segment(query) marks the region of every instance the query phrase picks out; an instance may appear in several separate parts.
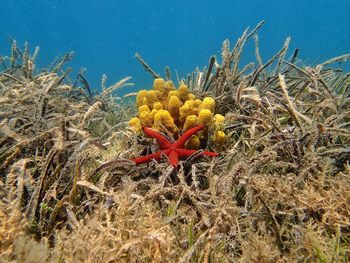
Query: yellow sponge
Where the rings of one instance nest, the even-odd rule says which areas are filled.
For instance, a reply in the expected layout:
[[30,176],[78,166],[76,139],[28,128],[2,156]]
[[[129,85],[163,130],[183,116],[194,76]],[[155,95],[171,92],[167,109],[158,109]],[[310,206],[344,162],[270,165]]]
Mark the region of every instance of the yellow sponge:
[[151,110],[155,102],[157,102],[158,100],[157,92],[154,90],[150,90],[148,91],[147,92],[144,100],[144,104],[146,104]]
[[146,105],[143,105],[139,107],[139,114],[144,111],[150,112],[150,108]]
[[162,103],[158,102],[155,102],[153,105],[153,109],[158,110],[163,109],[163,107]]
[[162,78],[157,78],[155,79],[154,80],[153,85],[153,89],[159,91],[163,93],[165,85],[165,80]]
[[199,99],[195,99],[194,101],[194,105],[196,108],[200,108],[200,107],[202,103],[203,102]]
[[169,80],[165,81],[165,86],[168,91],[173,90],[175,90],[176,89],[174,84],[173,81]]
[[137,94],[136,98],[136,102],[138,107],[142,106],[147,93],[147,90],[140,90]]
[[142,111],[139,116],[139,118],[141,122],[141,126],[144,127],[150,127],[150,126],[152,123],[151,116],[150,118],[150,113],[146,111]]
[[226,137],[225,133],[222,131],[216,131],[214,134],[213,139],[214,143],[216,143],[222,145],[225,143]]
[[184,104],[188,106],[189,108],[189,114],[196,115],[198,114],[198,109],[195,107],[194,102],[193,100],[186,100]]
[[195,135],[194,135],[189,138],[189,139],[185,144],[185,148],[187,149],[198,150],[200,147],[201,142],[200,141],[199,137]]
[[195,115],[188,115],[183,126],[183,131],[186,131],[198,125],[198,117]]
[[180,129],[184,132],[200,124],[206,127],[195,136],[191,137],[186,144],[186,148],[191,149],[199,149],[201,143],[206,142],[209,138],[209,133],[214,132],[210,138],[214,143],[223,144],[226,136],[222,130],[224,125],[225,117],[219,114],[215,114],[215,100],[211,97],[206,97],[202,100],[198,99],[194,94],[189,92],[188,86],[182,81],[177,90],[172,81],[161,78],[155,78],[153,84],[153,89],[148,91],[146,90],[140,90],[137,94],[136,101],[139,112],[138,117],[132,118],[129,122],[130,127],[137,132],[143,129],[140,127],[152,127],[160,131],[168,130],[175,136],[175,140],[178,134]]
[[158,110],[154,117],[154,128],[158,130],[162,130],[162,125],[164,125],[168,130],[174,134],[178,132],[178,129],[174,122],[173,118],[167,110]]
[[176,97],[180,98],[179,93],[177,90],[173,90],[169,91],[169,92],[167,96],[167,100],[169,101],[169,100],[172,96],[176,96]]
[[176,96],[171,96],[168,102],[168,110],[173,118],[174,118],[174,120],[179,118],[179,111],[181,106],[181,102],[179,98]]
[[184,84],[182,83],[178,89],[178,93],[182,102],[185,102],[188,98],[189,94],[188,87]]
[[185,104],[181,106],[179,111],[179,115],[181,124],[185,121],[188,115],[190,115],[190,109],[188,104]]
[[216,111],[215,110],[215,100],[213,98],[209,97],[205,97],[203,100],[203,101],[200,106],[200,109],[207,109],[211,111],[212,112]]
[[212,122],[212,112],[210,110],[206,109],[201,109],[199,113],[198,118],[199,123],[204,125],[206,126],[210,126]]
[[188,98],[190,100],[195,100],[196,98],[194,94],[193,93],[189,93]]
[[133,117],[129,122],[129,124],[130,128],[136,132],[142,131],[141,130],[141,122],[139,118],[135,117]]
[[219,114],[215,114],[213,119],[214,123],[215,126],[219,126],[218,127],[223,125],[225,120],[225,117],[223,115]]
[[150,117],[152,124],[154,122],[154,118],[156,114],[158,111],[157,109],[152,109],[152,111],[150,113]]

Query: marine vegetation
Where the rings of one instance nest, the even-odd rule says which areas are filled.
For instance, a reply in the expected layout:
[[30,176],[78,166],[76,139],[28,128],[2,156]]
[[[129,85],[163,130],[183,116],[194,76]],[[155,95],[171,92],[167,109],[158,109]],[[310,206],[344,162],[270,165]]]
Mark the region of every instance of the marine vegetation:
[[[305,65],[298,55],[298,49],[288,53],[290,38],[286,39],[281,49],[271,58],[266,61],[260,56],[258,33],[263,21],[252,30],[245,30],[232,49],[229,40],[224,41],[220,58],[210,57],[208,66],[182,78],[176,75],[178,90],[171,78],[171,70],[167,67],[164,75],[156,73],[137,53],[137,58],[154,79],[153,89],[128,94],[122,97],[117,95],[118,89],[128,89],[132,84],[129,77],[109,86],[105,75],[102,80],[100,92],[91,89],[82,71],[74,78],[67,65],[73,54],[68,53],[44,69],[35,69],[38,48],[31,54],[27,43],[21,50],[13,39],[9,56],[0,57],[0,244],[0,257],[3,262],[271,262],[349,262],[350,255],[350,75],[336,65],[349,59],[350,55],[344,55],[313,65]],[[171,148],[174,142],[182,153],[182,161],[168,151],[170,163],[146,156]],[[251,40],[255,46],[255,61],[244,66],[240,63],[245,44]],[[208,149],[220,154],[215,157],[203,157]]]

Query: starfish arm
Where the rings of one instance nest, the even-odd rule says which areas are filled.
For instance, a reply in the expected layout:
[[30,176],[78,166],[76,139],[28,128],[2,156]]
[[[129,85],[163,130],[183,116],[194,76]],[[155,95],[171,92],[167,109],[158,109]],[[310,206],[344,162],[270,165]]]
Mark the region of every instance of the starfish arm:
[[163,151],[159,151],[155,153],[144,156],[143,156],[136,158],[132,159],[133,163],[134,161],[136,165],[145,163],[149,162],[153,159],[159,159],[163,153],[167,154],[168,151],[164,150]]
[[[188,157],[193,154],[197,152],[197,150],[191,150],[179,148],[177,149],[176,149],[179,154],[180,157]],[[209,156],[215,157],[220,155],[219,154],[214,152],[204,151],[203,150],[202,154]]]
[[171,150],[168,155],[170,163],[176,168],[178,166],[179,162],[179,155],[177,151],[175,150]]
[[203,125],[199,125],[186,131],[175,143],[175,147],[178,148],[183,148],[186,142],[190,137],[198,132],[205,127]]
[[203,151],[203,154],[209,156],[215,157],[219,156],[219,154],[214,152],[207,151]]
[[166,149],[171,147],[171,143],[162,135],[154,130],[146,127],[143,128],[144,133],[151,137],[156,138],[159,145],[161,149]]

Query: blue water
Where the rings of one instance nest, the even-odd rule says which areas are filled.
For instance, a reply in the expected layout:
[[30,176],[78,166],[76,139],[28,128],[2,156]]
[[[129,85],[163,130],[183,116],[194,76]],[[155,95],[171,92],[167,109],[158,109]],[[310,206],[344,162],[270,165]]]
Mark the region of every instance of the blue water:
[[[21,46],[27,40],[33,48],[40,45],[41,50],[38,60],[39,66],[45,66],[58,56],[68,51],[75,51],[75,59],[68,64],[77,71],[82,67],[87,68],[86,77],[93,88],[100,89],[100,78],[105,73],[108,77],[108,84],[112,84],[125,76],[132,76],[136,89],[149,87],[152,82],[151,76],[146,73],[134,57],[135,52],[139,52],[155,71],[163,74],[165,65],[169,65],[175,74],[175,68],[181,77],[190,72],[197,66],[201,68],[207,63],[211,54],[220,54],[222,41],[227,38],[231,40],[233,44],[247,26],[254,27],[260,20],[265,20],[265,24],[259,32],[260,49],[264,62],[281,48],[287,35],[292,37],[290,53],[296,48],[300,48],[299,57],[310,62],[323,60],[346,53],[350,53],[350,0],[270,0],[262,1],[212,0],[194,1],[178,0],[131,0],[127,1],[115,0],[1,0],[0,5],[1,14],[0,31],[0,55],[9,55],[9,43],[7,36],[15,38]],[[252,45],[248,45],[243,63],[253,58],[248,55],[253,54]]]

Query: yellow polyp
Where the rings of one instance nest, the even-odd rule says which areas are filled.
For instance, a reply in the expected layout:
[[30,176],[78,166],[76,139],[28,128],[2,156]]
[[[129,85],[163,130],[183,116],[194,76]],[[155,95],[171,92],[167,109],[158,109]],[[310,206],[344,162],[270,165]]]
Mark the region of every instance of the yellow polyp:
[[200,147],[201,142],[200,141],[199,137],[195,135],[194,135],[192,136],[191,136],[185,144],[185,148],[187,149],[198,150]]
[[185,106],[186,104],[189,108],[189,114],[196,115],[198,114],[198,109],[196,109],[194,105],[194,101],[190,100],[186,100],[185,102]]
[[196,114],[198,115],[202,102],[200,99],[195,99],[193,102],[194,106],[194,110],[195,114]]
[[143,111],[150,112],[150,108],[146,105],[143,105],[139,107],[139,113],[140,115]]
[[162,78],[158,78],[154,80],[153,89],[156,91],[158,100],[160,102],[164,105],[166,103],[167,97],[168,92],[165,86],[165,80]]
[[142,106],[147,93],[147,90],[140,90],[137,94],[136,99],[136,103],[138,107]]
[[179,98],[176,96],[171,96],[169,100],[168,101],[168,110],[173,118],[175,119],[179,118],[179,111],[181,106],[181,102]]
[[153,89],[158,91],[163,92],[165,85],[165,80],[162,78],[157,78],[155,79],[154,80],[153,85]]
[[152,123],[150,115],[150,113],[146,111],[144,111],[140,113],[139,118],[141,122],[141,126],[144,127],[150,127]]
[[169,91],[177,89],[176,88],[173,82],[174,81],[168,80],[166,81],[165,82],[165,88]]
[[190,116],[190,110],[189,106],[185,104],[186,105],[181,106],[179,112],[180,122],[183,123],[186,119],[189,114]]
[[153,109],[158,110],[164,109],[163,108],[163,106],[161,102],[155,102],[153,105]]
[[136,132],[142,131],[141,130],[142,128],[140,119],[136,117],[133,117],[130,121],[129,119],[129,123],[128,123],[131,129],[135,131]]
[[167,100],[169,101],[169,100],[172,96],[176,96],[176,97],[180,98],[179,93],[177,90],[173,90],[169,91],[169,92],[167,96]]
[[184,84],[183,83],[179,86],[178,91],[178,93],[182,102],[184,102],[188,99],[189,95],[188,87]]
[[154,103],[158,101],[158,99],[157,92],[153,90],[149,90],[148,92],[147,90],[146,97],[146,101],[145,101],[147,105],[151,110],[152,108]]
[[198,117],[195,115],[188,115],[186,119],[183,126],[183,131],[186,131],[198,125]]
[[162,125],[164,125],[168,130],[174,134],[178,132],[178,129],[174,122],[174,121],[171,115],[170,115],[169,111],[165,110],[158,110],[154,117],[154,128],[158,130],[162,130]]
[[194,101],[194,105],[196,108],[200,108],[200,107],[202,103],[203,102],[199,99],[195,99]]
[[191,100],[186,100],[184,103],[184,105],[188,105],[190,107],[188,108],[193,108],[194,106],[194,102]]
[[162,104],[163,109],[167,109],[167,104],[168,106],[167,99],[162,99],[161,101],[160,99],[160,103]]
[[214,123],[215,126],[218,127],[222,127],[224,123],[225,119],[225,117],[223,115],[219,114],[215,114],[213,119]]
[[200,106],[200,109],[207,109],[211,111],[212,112],[216,111],[215,110],[215,100],[213,98],[209,97],[205,97],[202,102]]
[[200,110],[198,117],[198,121],[199,123],[204,125],[206,126],[210,126],[212,122],[213,117],[212,116],[212,112],[210,110],[206,109],[201,109],[203,110]]
[[195,100],[196,98],[196,97],[193,93],[189,93],[188,95],[188,99],[191,100]]
[[216,131],[214,134],[213,138],[212,139],[214,143],[222,145],[225,143],[226,139],[226,134],[222,131]]
[[155,91],[158,101],[162,100],[164,96],[162,92],[157,90],[155,90]]
[[154,122],[154,118],[156,114],[158,111],[158,110],[153,108],[151,112],[150,113],[150,119],[152,123]]

